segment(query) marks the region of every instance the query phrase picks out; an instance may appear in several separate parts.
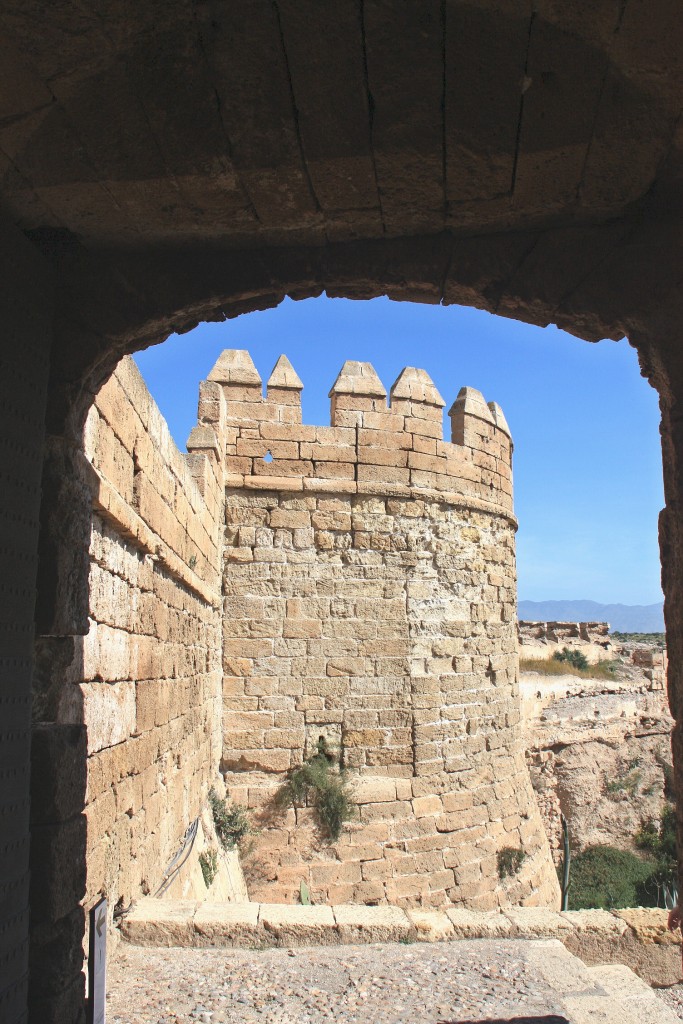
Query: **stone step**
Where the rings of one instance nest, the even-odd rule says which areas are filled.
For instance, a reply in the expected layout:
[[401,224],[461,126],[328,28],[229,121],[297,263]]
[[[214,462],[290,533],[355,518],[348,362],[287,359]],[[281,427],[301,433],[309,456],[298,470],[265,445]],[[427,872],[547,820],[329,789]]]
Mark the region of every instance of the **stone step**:
[[577,957],[572,954],[557,940],[538,940],[531,943],[526,955],[529,968],[540,975],[560,996],[568,1020],[573,1024],[680,1024],[680,1019],[656,994],[652,989],[626,966],[619,964],[612,964],[588,967]]
[[578,995],[568,1002],[568,1010],[577,1024],[599,1024],[602,1020],[611,1024],[680,1024],[680,1017],[660,999],[652,989],[626,966],[618,964],[589,967],[590,980],[605,994],[594,998]]

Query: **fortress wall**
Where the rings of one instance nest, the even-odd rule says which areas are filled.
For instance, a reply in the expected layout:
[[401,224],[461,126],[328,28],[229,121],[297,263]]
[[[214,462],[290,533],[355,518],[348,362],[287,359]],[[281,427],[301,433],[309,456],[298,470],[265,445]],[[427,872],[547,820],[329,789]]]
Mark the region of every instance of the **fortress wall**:
[[[247,353],[225,352],[202,389],[217,437],[225,437],[226,491],[223,629],[223,769],[230,797],[259,810],[262,828],[251,867],[251,898],[291,903],[305,880],[316,900],[439,905],[452,902],[485,908],[508,903],[553,903],[558,886],[521,750],[516,662],[516,596],[510,435],[501,411],[472,389],[463,389],[451,410],[452,442],[442,440],[442,399],[424,370],[406,369],[391,390],[390,401],[370,364],[346,363],[331,392],[331,427],[301,425],[300,381],[284,357],[277,363],[263,397],[260,379]],[[321,846],[309,806],[274,815],[269,801],[289,769],[314,752],[321,735],[354,775],[356,817],[333,846]],[[522,847],[527,855],[519,875],[503,881],[498,877],[497,853],[504,846]]]
[[72,682],[61,702],[62,720],[84,721],[87,728],[87,905],[94,903],[101,892],[108,896],[110,908],[157,889],[164,870],[181,843],[186,828],[199,813],[211,781],[216,775],[220,752],[220,586],[218,570],[223,502],[222,471],[215,455],[182,455],[175,447],[167,427],[132,360],[124,359],[93,405],[86,424],[84,443],[93,494],[89,584],[89,631],[83,642],[81,664],[71,665]]

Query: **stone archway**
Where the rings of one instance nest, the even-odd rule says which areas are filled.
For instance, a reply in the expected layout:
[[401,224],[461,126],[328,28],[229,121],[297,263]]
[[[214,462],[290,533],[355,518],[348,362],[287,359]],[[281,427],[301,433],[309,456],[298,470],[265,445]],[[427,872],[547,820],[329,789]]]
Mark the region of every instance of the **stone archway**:
[[[58,524],[59,534],[52,549],[60,554],[56,562],[44,557],[42,568],[54,570],[48,577],[54,587],[52,593],[53,607],[63,617],[66,609],[73,618],[48,625],[47,631],[51,638],[61,636],[61,644],[71,636],[78,637],[79,621],[78,616],[86,612],[83,601],[87,596],[87,584],[83,587],[82,578],[83,566],[78,564],[83,555],[83,544],[78,542],[78,535],[89,521],[90,507],[90,493],[84,482],[76,445],[70,428],[80,414],[78,402],[72,406],[73,419],[67,420],[68,430],[61,435],[53,435],[48,445],[48,456],[44,480],[45,510],[47,514],[43,530],[43,541],[53,536],[51,524]],[[67,839],[69,855],[77,861],[84,848],[83,837],[75,833],[71,822],[72,835]],[[49,938],[42,951],[38,945],[35,951],[47,958],[54,955],[54,932],[49,928],[43,933]],[[57,763],[56,758],[64,758],[64,745],[60,749],[56,746],[47,754]],[[418,279],[410,285],[418,290],[429,288],[429,282]],[[64,739],[71,743],[71,754],[76,738],[72,733],[64,733]],[[71,937],[72,943],[77,943],[79,929],[77,925]],[[73,515],[80,502],[83,513],[82,518]],[[75,973],[81,968],[75,955],[72,969]],[[78,915],[78,907],[73,907],[68,916]],[[64,536],[64,523],[69,524],[68,538]],[[38,595],[44,598],[49,591],[45,588]],[[255,305],[262,303],[264,298],[259,297],[254,300]],[[336,285],[336,290],[345,291],[344,286]],[[59,628],[73,631],[59,634]],[[39,604],[39,608],[48,608],[49,604]],[[73,876],[78,888],[78,873]],[[477,295],[477,302],[484,301]],[[49,883],[44,891],[50,891]],[[73,895],[78,898],[77,888]],[[381,289],[382,284],[373,286]],[[52,483],[54,490],[48,489]]]

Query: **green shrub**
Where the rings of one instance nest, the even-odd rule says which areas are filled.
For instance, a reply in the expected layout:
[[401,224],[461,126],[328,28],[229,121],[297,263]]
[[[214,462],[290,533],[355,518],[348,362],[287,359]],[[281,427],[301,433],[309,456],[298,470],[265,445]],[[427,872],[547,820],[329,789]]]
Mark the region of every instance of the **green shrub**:
[[281,807],[300,806],[308,803],[312,805],[319,830],[325,839],[335,841],[339,838],[343,825],[354,815],[347,772],[336,765],[336,759],[328,750],[325,740],[321,736],[317,751],[301,765],[290,770],[275,799],[276,805]]
[[650,818],[643,822],[634,839],[636,846],[640,849],[648,852],[653,855],[659,860],[663,860],[676,864],[676,821],[675,810],[672,804],[666,803],[662,809],[660,821]]
[[649,880],[653,871],[653,864],[631,852],[608,846],[593,846],[572,857],[569,893],[569,910],[578,910],[587,908],[614,909],[643,905],[655,906],[654,898],[643,889],[643,884]]
[[199,854],[199,861],[204,881],[207,888],[210,887],[218,871],[218,858],[217,849],[210,848]]
[[606,781],[605,786],[605,791],[608,796],[614,799],[617,799],[622,796],[634,796],[638,786],[642,780],[642,772],[636,770],[632,768],[626,774],[615,779]]
[[[643,901],[656,900],[655,905],[665,905],[664,893],[667,889],[670,893],[677,884],[677,855],[675,810],[672,804],[666,803],[663,808],[659,821],[650,818],[643,822],[634,839],[636,846],[651,856],[654,864],[651,868],[651,875],[642,883],[641,894]],[[645,906],[652,904],[643,902]]]
[[561,652],[554,652],[553,656],[553,660],[570,665],[575,668],[582,670],[587,670],[589,666],[586,656],[580,650],[571,650],[565,646]]
[[498,875],[501,880],[507,877],[511,877],[517,874],[526,856],[525,852],[522,848],[508,847],[504,847],[499,850],[497,856],[497,865]]
[[241,805],[229,805],[227,801],[220,798],[213,788],[209,792],[209,802],[217,835],[223,849],[232,850],[242,842],[248,835],[252,835],[255,831],[247,815],[247,808]]

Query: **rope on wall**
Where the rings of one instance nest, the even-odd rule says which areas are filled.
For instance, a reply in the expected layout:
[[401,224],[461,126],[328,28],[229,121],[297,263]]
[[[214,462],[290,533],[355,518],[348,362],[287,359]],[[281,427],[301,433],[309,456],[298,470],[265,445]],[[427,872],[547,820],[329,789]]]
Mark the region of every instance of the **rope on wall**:
[[183,838],[182,844],[165,870],[161,884],[153,895],[156,898],[163,896],[178,875],[181,869],[186,862],[190,855],[197,835],[199,824],[199,818],[196,818],[188,827]]

